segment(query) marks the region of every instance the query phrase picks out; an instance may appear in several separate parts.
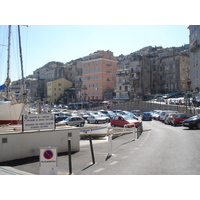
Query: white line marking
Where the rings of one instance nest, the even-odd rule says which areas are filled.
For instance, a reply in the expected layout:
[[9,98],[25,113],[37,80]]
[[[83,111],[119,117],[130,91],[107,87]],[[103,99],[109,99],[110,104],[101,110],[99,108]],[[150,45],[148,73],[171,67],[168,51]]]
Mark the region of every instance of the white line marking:
[[118,163],[119,163],[119,161],[115,161],[111,163],[110,164],[110,165],[114,165]]
[[106,168],[100,168],[94,171],[92,172],[97,173],[104,170]]

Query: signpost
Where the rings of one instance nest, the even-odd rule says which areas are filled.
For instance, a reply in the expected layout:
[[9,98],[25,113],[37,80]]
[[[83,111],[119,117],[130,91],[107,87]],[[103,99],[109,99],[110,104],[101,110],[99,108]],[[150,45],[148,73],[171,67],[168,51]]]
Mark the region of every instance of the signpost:
[[57,175],[57,147],[41,147],[40,150],[40,175]]

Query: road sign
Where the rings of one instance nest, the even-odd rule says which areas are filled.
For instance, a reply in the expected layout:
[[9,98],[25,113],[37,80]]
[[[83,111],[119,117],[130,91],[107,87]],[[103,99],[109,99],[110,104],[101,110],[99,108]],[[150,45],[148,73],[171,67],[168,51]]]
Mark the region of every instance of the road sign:
[[57,147],[41,147],[40,150],[40,174],[42,175],[46,175],[57,174]]
[[52,150],[48,149],[49,150],[45,150],[43,155],[45,159],[52,159],[53,155],[54,155]]

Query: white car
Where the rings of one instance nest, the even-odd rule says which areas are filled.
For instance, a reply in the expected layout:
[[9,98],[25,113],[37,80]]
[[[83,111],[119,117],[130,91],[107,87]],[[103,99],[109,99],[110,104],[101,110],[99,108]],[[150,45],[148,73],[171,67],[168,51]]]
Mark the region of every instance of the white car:
[[88,123],[94,123],[98,124],[99,122],[104,123],[108,122],[107,117],[106,117],[99,115],[92,115],[88,117],[87,120]]

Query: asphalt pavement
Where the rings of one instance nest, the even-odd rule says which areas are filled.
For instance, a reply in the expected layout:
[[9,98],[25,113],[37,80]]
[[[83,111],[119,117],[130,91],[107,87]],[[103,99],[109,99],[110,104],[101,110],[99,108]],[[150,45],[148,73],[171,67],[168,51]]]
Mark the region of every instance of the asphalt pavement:
[[[110,143],[108,141],[108,137],[97,138],[92,140],[95,163],[93,162],[89,139],[80,140],[80,151],[72,154],[72,174],[75,175],[200,175],[200,131],[195,129],[193,130],[180,126],[175,127],[168,125],[166,125],[161,122],[152,120],[154,121],[147,121],[143,122],[144,133],[136,140],[134,140],[134,135],[131,133],[119,136],[112,140],[111,156],[110,153]],[[33,158],[26,159],[19,163],[15,163],[11,165],[13,169],[22,171],[38,175],[40,170],[39,161],[38,156]],[[58,175],[69,175],[69,155],[67,153],[58,155]]]

